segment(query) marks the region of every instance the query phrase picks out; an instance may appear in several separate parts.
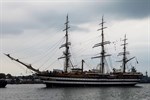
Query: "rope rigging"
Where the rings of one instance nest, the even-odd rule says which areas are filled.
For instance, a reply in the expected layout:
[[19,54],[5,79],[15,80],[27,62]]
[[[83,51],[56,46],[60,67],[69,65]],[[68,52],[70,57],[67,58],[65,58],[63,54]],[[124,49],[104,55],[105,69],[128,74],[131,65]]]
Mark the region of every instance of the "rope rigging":
[[[24,43],[24,46],[25,44],[28,45],[34,42],[34,40],[36,40],[36,43],[31,45],[25,48],[22,48],[21,50],[15,50],[11,52],[9,54],[16,54],[20,52],[22,53],[25,52],[26,50],[30,50],[31,48],[38,47],[38,48],[41,48],[41,46],[43,46],[43,44],[40,45],[40,43],[44,43],[45,41],[48,41],[50,38],[54,38],[57,37],[58,38],[59,35],[57,34],[59,31],[58,31],[54,35],[52,35],[49,37],[49,36],[47,36],[43,38],[42,39],[40,38],[41,40],[39,40],[39,38],[38,39],[33,39],[33,38],[28,42],[27,41]],[[36,37],[39,37],[39,35],[41,35],[41,34],[38,34],[38,35],[34,36],[34,38]],[[37,40],[39,40],[38,42]],[[40,36],[41,37],[41,36]],[[22,45],[22,44],[21,44]]]
[[[49,57],[46,61],[41,64],[39,68],[43,67],[56,53],[58,50],[58,48],[61,42],[64,41],[64,36],[62,39],[52,46],[51,46],[50,50],[51,49],[53,50],[46,52],[48,53],[44,53],[46,54],[44,55],[35,62],[35,63],[40,61],[42,58],[46,58],[48,55]],[[47,54],[50,53],[51,53],[51,56]]]
[[45,70],[46,70],[51,66],[59,60],[56,60],[52,62],[49,66],[44,69]]
[[[46,52],[44,53],[49,52],[53,52],[54,50],[55,48],[56,50],[57,45],[58,47],[63,40],[64,42],[64,37],[58,41],[43,52]],[[46,55],[45,53],[44,57]],[[42,55],[42,57],[43,57],[43,56]]]
[[[64,39],[64,37],[56,43],[51,47],[48,48],[49,52],[51,48],[52,49],[55,50],[55,52],[56,54],[56,52],[55,48],[56,49]],[[25,65],[30,66],[28,64]],[[48,53],[47,51],[46,55]],[[9,56],[8,54],[7,56]],[[38,59],[40,60],[42,59]],[[17,61],[19,61],[18,59]],[[53,54],[54,56],[54,53]],[[5,55],[6,55],[6,54],[5,53]],[[44,54],[44,56],[45,56],[45,55]],[[48,60],[49,60],[49,59],[48,58]],[[40,62],[41,61],[39,61],[39,62]],[[25,64],[25,63],[24,62],[24,64]],[[41,67],[41,66],[40,65],[40,67]]]

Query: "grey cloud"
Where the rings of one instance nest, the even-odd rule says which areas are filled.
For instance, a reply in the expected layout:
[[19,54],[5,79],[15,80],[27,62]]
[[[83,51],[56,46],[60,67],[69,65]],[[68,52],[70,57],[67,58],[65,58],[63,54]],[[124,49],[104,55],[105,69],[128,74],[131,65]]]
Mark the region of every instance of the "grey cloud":
[[2,27],[1,25],[2,29],[2,34],[6,34],[4,35],[9,34],[20,34],[24,32],[25,30],[36,29],[43,27],[44,26],[40,26],[40,24],[31,22],[15,23],[9,23],[6,22],[2,23]]
[[[34,29],[48,29],[52,28],[57,30],[58,29],[63,29],[64,27],[65,17],[67,13],[69,13],[70,21],[70,25],[72,22],[74,26],[72,27],[73,29],[72,30],[76,29],[81,31],[83,30],[84,32],[84,29],[78,28],[76,25],[83,23],[92,22],[90,21],[95,21],[100,20],[97,18],[102,16],[103,14],[107,16],[111,19],[111,18],[122,19],[133,19],[138,18],[138,19],[146,17],[148,17],[150,14],[149,8],[150,4],[149,0],[111,0],[107,1],[102,1],[90,2],[72,3],[70,2],[66,4],[67,3],[55,3],[55,6],[53,6],[55,8],[49,8],[46,6],[52,6],[51,2],[50,4],[46,4],[42,3],[40,7],[45,7],[48,9],[42,11],[36,9],[37,6],[29,7],[28,9],[24,8],[21,8],[25,10],[31,14],[30,16],[36,20],[34,21],[29,20],[21,23],[17,22],[10,23],[4,22],[3,25],[3,34],[17,34],[21,33],[25,30]],[[20,9],[20,7],[20,5],[19,8],[15,7],[15,9]],[[27,5],[28,7],[28,3],[24,3]],[[14,9],[10,7],[9,9]],[[15,4],[18,2],[14,3]]]
[[119,16],[123,17],[132,18],[136,19],[134,18],[139,18],[148,17],[150,14],[150,10],[149,12],[150,7],[149,2],[150,4],[149,0],[129,0],[131,1],[127,0],[124,0],[124,1],[116,3],[117,4],[112,5],[113,9],[112,7],[112,12],[116,13],[118,16],[119,18]]

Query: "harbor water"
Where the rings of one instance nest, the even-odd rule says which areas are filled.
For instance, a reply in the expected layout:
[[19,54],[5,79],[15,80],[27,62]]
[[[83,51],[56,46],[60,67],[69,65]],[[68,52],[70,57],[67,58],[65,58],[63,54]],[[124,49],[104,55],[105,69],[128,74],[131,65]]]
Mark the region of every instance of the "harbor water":
[[9,84],[5,87],[7,88],[0,88],[0,100],[150,100],[150,84],[139,84],[134,87],[77,87],[79,88],[75,87],[59,88],[45,88],[45,85],[41,84],[29,84],[9,85]]

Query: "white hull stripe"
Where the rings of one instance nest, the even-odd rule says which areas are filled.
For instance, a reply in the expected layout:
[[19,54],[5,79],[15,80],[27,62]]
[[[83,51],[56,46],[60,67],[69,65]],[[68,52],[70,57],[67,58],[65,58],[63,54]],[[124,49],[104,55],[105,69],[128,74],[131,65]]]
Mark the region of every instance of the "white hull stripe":
[[140,79],[98,79],[84,78],[69,78],[55,77],[40,77],[43,81],[46,80],[57,80],[70,81],[68,80],[73,81],[124,81],[122,82],[127,81],[133,81],[131,82],[135,81],[138,82],[136,81],[140,81]]
[[119,84],[117,85],[122,84],[120,85],[125,84],[127,85],[128,83],[128,85],[137,84],[137,82],[70,82],[66,81],[68,82],[64,81],[42,81],[46,84],[87,84],[91,85],[89,84],[94,85],[108,85],[106,84],[110,85],[113,84],[111,85],[115,84]]

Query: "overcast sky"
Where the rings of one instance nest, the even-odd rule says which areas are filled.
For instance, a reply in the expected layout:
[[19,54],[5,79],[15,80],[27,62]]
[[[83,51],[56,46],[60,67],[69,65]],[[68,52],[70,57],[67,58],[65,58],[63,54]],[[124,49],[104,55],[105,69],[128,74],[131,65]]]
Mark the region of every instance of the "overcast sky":
[[92,46],[100,41],[100,33],[96,30],[101,27],[98,25],[101,21],[101,17],[104,16],[104,20],[106,21],[105,26],[108,28],[104,31],[105,35],[105,40],[111,41],[112,43],[106,47],[106,51],[112,54],[112,56],[106,60],[110,61],[110,66],[118,68],[122,64],[120,63],[114,62],[122,58],[115,55],[123,49],[120,47],[121,41],[126,33],[128,39],[128,43],[127,48],[130,53],[130,57],[136,56],[136,57],[140,64],[136,64],[134,59],[128,66],[130,69],[129,65],[136,66],[137,70],[141,71],[145,74],[146,69],[150,75],[150,36],[150,0],[1,0],[1,11],[0,18],[1,26],[0,47],[1,45],[0,54],[0,72],[9,73],[15,75],[22,75],[31,74],[31,72],[24,67],[17,63],[12,61],[3,55],[3,53],[9,53],[13,56],[27,63],[31,63],[35,68],[39,68],[41,70],[50,70],[59,68],[63,69],[63,60],[58,61],[58,57],[62,56],[62,52],[65,49],[59,49],[59,47],[64,40],[63,36],[66,34],[62,31],[65,27],[64,25],[66,18],[67,13],[69,16],[69,23],[70,27],[69,32],[70,41],[72,42],[71,49],[73,64],[79,66],[81,59],[86,59],[84,60],[88,62],[85,69],[95,68],[99,60],[92,60],[91,57],[94,56],[100,52],[100,48],[92,48]]

